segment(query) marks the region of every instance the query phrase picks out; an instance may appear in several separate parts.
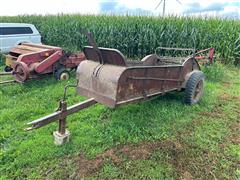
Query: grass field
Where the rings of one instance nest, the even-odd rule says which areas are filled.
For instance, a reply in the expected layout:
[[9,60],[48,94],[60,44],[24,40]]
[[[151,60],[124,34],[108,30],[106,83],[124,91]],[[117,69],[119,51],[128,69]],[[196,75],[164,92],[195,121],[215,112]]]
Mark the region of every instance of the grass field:
[[[0,87],[0,175],[0,179],[46,179],[74,179],[84,177],[92,179],[164,179],[196,178],[209,179],[240,179],[240,173],[240,129],[240,70],[219,65],[215,65],[212,67],[204,68],[207,78],[204,97],[200,103],[194,106],[188,106],[182,103],[183,93],[171,93],[151,101],[123,106],[116,109],[110,109],[101,105],[96,105],[68,117],[68,128],[71,133],[71,142],[58,148],[53,143],[52,132],[56,130],[57,124],[53,124],[34,131],[28,132],[23,131],[27,122],[48,114],[52,112],[57,108],[58,100],[62,98],[64,85],[74,83],[75,77],[71,78],[69,82],[56,82],[53,77],[44,77],[39,80],[32,80],[22,85],[16,85]],[[73,104],[85,98],[75,95],[75,91],[71,90],[68,97],[68,103]]]

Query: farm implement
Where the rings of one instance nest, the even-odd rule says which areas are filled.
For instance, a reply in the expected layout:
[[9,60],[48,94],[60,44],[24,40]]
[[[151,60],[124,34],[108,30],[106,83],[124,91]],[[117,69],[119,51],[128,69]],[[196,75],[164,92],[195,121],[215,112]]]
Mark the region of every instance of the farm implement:
[[81,61],[85,60],[85,55],[82,53],[77,53],[69,55],[65,54],[61,48],[52,46],[44,45],[40,45],[28,43],[23,43],[12,48],[8,55],[6,55],[6,63],[5,72],[0,72],[0,76],[13,76],[14,80],[9,80],[0,82],[0,84],[4,84],[8,83],[17,82],[22,83],[26,81],[30,78],[37,77],[38,75],[51,73],[54,74],[55,78],[59,80],[65,80],[69,78],[69,73],[68,69],[78,68],[77,67]]
[[[77,84],[65,87],[64,95],[63,99],[59,102],[59,107],[57,111],[49,115],[28,123],[30,127],[25,130],[32,130],[46,125],[50,123],[58,121],[59,123],[59,127],[58,131],[54,132],[55,144],[62,144],[68,141],[70,133],[66,128],[66,124],[67,116],[93,105],[99,103],[111,108],[114,108],[125,104],[148,100],[149,99],[168,92],[185,90],[185,102],[190,105],[195,104],[200,100],[203,94],[204,80],[204,75],[199,66],[196,53],[194,53],[186,57],[171,57],[154,54],[149,55],[145,57],[140,61],[132,61],[126,60],[122,53],[115,49],[98,47],[95,42],[91,34],[87,32],[88,41],[91,46],[84,47],[84,53],[87,60],[83,61],[78,67],[77,72]],[[73,106],[67,107],[66,96],[68,87],[76,87],[77,94],[90,98]],[[167,48],[167,50],[184,51],[192,51],[192,49],[177,49]],[[160,49],[166,50],[166,48],[157,48]]]

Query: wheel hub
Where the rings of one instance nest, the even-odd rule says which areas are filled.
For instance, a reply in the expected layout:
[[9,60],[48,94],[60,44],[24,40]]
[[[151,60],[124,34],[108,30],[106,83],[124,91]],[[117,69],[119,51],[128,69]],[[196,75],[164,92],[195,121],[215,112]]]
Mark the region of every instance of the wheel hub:
[[60,80],[68,80],[69,78],[69,77],[68,73],[62,73],[60,77]]

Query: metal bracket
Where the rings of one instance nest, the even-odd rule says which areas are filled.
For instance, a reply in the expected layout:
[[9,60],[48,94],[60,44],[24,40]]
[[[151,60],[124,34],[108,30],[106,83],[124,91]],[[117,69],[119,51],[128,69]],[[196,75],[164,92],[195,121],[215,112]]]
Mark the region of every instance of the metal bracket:
[[67,94],[67,90],[72,87],[74,87],[74,88],[78,86],[76,85],[66,85],[64,88],[64,90],[63,99],[61,100],[66,101],[67,97],[66,99]]
[[89,45],[93,47],[93,48],[96,52],[98,55],[100,59],[99,58],[100,64],[105,64],[102,54],[98,47],[96,42],[91,32],[89,32],[85,29],[81,29],[81,33],[85,34],[87,37]]
[[65,135],[66,127],[67,109],[67,102],[63,100],[59,102],[59,106],[61,113],[59,119],[59,127],[58,132],[63,135],[64,133]]

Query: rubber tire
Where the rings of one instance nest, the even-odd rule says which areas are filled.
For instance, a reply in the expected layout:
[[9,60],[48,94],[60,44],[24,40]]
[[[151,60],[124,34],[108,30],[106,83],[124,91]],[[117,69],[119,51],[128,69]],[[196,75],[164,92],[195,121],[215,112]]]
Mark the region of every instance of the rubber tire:
[[56,80],[60,80],[58,81],[62,80],[61,77],[61,76],[63,73],[67,73],[68,74],[68,78],[64,80],[68,80],[70,78],[70,74],[69,71],[64,68],[59,68],[61,69],[57,69],[55,73],[55,76]]
[[6,72],[10,72],[14,69],[9,66],[5,66],[4,71]]
[[[185,98],[184,100],[186,104],[193,105],[199,102],[199,101],[203,95],[204,83],[204,81],[205,77],[203,72],[201,71],[195,71],[197,72],[193,72],[188,80],[186,84],[185,93]],[[195,91],[197,86],[200,81],[202,81],[202,88],[200,93],[202,93],[197,96],[200,96],[196,99],[194,98],[195,94]]]

